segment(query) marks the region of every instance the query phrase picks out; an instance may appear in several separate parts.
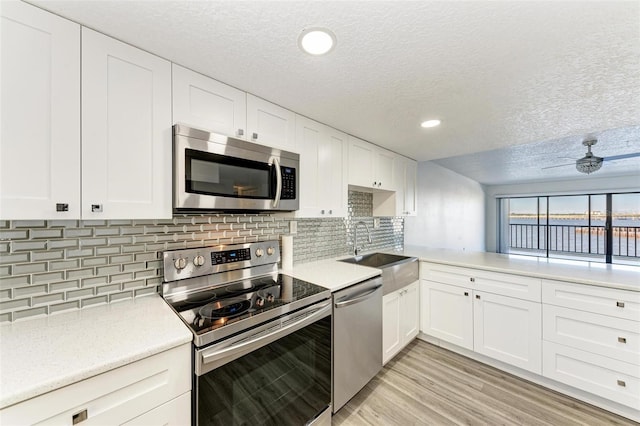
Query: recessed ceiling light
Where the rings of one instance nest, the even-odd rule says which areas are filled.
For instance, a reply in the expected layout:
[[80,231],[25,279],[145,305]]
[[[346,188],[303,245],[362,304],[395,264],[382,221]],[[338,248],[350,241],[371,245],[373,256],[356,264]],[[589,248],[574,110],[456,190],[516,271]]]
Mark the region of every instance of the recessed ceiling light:
[[303,51],[312,55],[322,55],[327,53],[335,47],[336,41],[335,35],[329,30],[325,28],[321,28],[310,28],[303,30],[298,39],[299,46]]
[[437,119],[432,119],[434,120],[428,120],[421,123],[421,127],[425,128],[429,128],[439,126],[441,123],[441,121]]

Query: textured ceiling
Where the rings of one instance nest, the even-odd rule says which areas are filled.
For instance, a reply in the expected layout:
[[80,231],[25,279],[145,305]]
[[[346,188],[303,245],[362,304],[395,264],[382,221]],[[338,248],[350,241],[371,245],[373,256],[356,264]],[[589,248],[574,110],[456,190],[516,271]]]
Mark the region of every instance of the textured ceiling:
[[[32,3],[339,129],[418,160],[431,160],[543,141],[576,138],[610,129],[640,125],[640,2],[458,1],[54,1],[36,0]],[[337,35],[338,45],[327,57],[311,57],[297,48],[297,37],[305,27],[326,26]],[[435,129],[421,129],[418,123],[429,118],[440,118],[444,123]]]

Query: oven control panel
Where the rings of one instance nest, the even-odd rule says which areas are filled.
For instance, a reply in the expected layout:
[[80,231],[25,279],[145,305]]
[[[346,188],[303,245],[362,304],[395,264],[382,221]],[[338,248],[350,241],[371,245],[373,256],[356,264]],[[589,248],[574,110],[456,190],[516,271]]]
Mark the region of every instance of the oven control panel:
[[168,251],[163,253],[164,282],[174,281],[239,269],[265,265],[276,265],[280,260],[279,240],[241,244],[227,245],[190,249]]

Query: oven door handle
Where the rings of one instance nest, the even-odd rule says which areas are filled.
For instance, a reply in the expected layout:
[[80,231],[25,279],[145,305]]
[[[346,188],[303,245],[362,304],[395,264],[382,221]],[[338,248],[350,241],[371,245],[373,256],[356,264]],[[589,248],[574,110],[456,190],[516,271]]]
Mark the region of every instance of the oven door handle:
[[276,171],[276,193],[273,202],[273,208],[277,208],[281,198],[282,186],[282,173],[279,160],[277,157],[272,157],[273,165]]
[[[201,352],[200,357],[201,364],[197,366],[199,370],[206,371],[216,368],[268,344],[273,342],[278,339],[305,327],[326,316],[331,314],[332,307],[330,300],[323,303],[319,307],[315,305],[310,307],[306,315],[299,320],[281,327],[264,335],[259,333],[258,337],[248,340],[244,340],[237,344],[233,344],[222,349],[213,348]],[[215,364],[213,366],[208,364]]]

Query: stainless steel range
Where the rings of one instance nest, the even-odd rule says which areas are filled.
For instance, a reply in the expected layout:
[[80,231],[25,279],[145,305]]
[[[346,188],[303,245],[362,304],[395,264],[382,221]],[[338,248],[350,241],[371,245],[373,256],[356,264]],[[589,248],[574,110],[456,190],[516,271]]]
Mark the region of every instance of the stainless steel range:
[[284,425],[331,424],[331,292],[325,288],[278,273],[279,249],[278,241],[260,242],[164,252],[164,282],[162,288],[162,296],[194,333],[193,356],[194,375],[193,414],[194,424],[250,425]]

